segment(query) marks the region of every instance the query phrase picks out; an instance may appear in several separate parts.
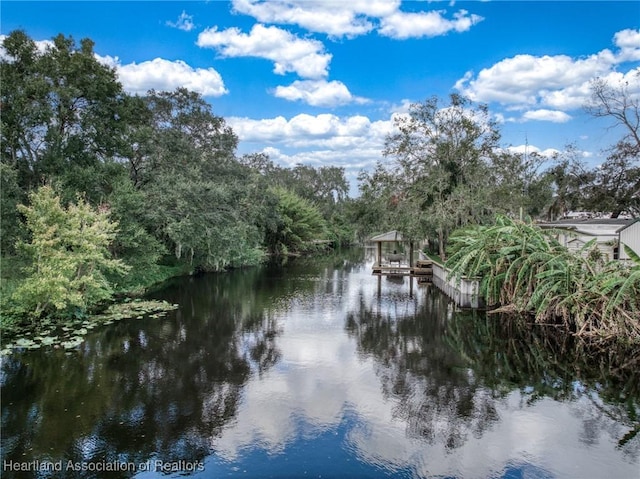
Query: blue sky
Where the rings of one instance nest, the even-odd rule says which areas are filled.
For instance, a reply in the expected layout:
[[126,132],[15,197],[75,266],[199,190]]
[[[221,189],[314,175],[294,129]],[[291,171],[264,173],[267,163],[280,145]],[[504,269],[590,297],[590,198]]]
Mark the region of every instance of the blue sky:
[[60,32],[78,39],[91,37],[100,60],[116,68],[126,91],[143,94],[149,88],[173,90],[180,85],[200,92],[233,127],[240,139],[239,154],[264,151],[278,164],[343,165],[352,183],[360,170],[370,168],[380,159],[385,137],[393,128],[393,117],[405,113],[408,104],[436,95],[444,99],[452,92],[464,94],[477,101],[486,103],[501,125],[504,147],[549,155],[573,142],[588,163],[595,165],[603,160],[602,150],[614,143],[620,134],[607,128],[611,122],[586,116],[581,107],[588,99],[588,80],[598,76],[616,82],[628,80],[640,96],[640,2],[495,1],[483,2],[446,2],[383,0],[278,0],[98,2],[94,1],[38,2],[2,0],[0,33],[4,35],[15,29],[23,29],[36,41],[47,41]]

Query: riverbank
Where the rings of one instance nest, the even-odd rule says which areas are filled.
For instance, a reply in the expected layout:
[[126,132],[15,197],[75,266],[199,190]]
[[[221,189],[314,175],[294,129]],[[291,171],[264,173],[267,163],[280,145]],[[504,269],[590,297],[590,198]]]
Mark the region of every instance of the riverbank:
[[559,243],[552,231],[542,229],[535,225],[502,216],[497,218],[495,225],[474,227],[462,230],[452,237],[452,252],[446,264],[456,282],[465,277],[480,277],[478,292],[491,310],[529,317],[535,323],[559,327],[584,340],[596,343],[640,344],[640,257],[629,248],[625,249],[631,259],[628,265],[618,260],[606,261],[593,240],[576,251],[571,251]]
[[161,317],[178,306],[162,302],[143,300],[143,296],[172,278],[192,274],[192,270],[184,265],[157,265],[151,269],[129,272],[125,280],[114,284],[112,296],[85,311],[71,310],[57,316],[44,316],[37,318],[31,318],[20,314],[20,310],[12,302],[12,294],[25,278],[24,271],[28,264],[27,260],[18,256],[2,258],[0,270],[0,330],[1,334],[0,355],[6,355],[17,349],[37,349],[44,346],[50,346],[54,348],[72,349],[81,344],[86,334],[98,326],[107,325],[122,319],[136,319],[144,316]]
[[[11,294],[24,279],[22,272],[28,264],[25,259],[16,256],[2,259],[0,271],[0,290],[2,294],[0,301],[0,330],[1,334],[0,355],[8,355],[16,348],[37,349],[43,346],[71,349],[81,344],[85,335],[96,327],[124,319],[135,319],[147,316],[159,318],[178,306],[171,304],[143,299],[172,279],[203,274],[207,271],[197,271],[188,264],[182,263],[159,265],[143,270],[132,270],[118,283],[114,283],[113,295],[87,311],[75,311],[56,317],[43,316],[34,320],[19,315],[12,310]],[[300,257],[323,256],[329,253],[328,248],[318,249],[312,252],[304,253],[291,253],[284,255],[266,255],[263,263],[278,260],[283,262]],[[258,265],[249,265],[229,269],[233,270],[256,267]]]

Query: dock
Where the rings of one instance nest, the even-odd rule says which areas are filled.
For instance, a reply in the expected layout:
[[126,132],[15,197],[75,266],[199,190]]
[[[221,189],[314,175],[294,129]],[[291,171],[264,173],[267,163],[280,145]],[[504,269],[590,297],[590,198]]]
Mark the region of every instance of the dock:
[[432,276],[433,272],[433,261],[426,259],[416,260],[414,265],[401,264],[395,265],[388,262],[374,263],[372,270],[372,275],[389,276],[418,276],[426,278]]
[[[372,269],[372,274],[378,277],[378,293],[381,294],[381,279],[383,275],[391,280],[397,279],[399,282],[404,276],[417,277],[417,284],[432,284],[453,300],[456,306],[463,309],[481,309],[485,307],[484,302],[480,294],[480,278],[454,277],[444,265],[431,259],[421,251],[414,249],[414,242],[409,239],[405,239],[400,232],[395,230],[372,237],[369,241],[376,245],[376,254]],[[413,293],[413,281],[409,281],[411,296]]]
[[[375,243],[377,247],[376,261],[373,263],[372,274],[379,276],[418,276],[425,280],[429,280],[433,273],[433,261],[426,257],[421,251],[417,251],[418,255],[418,259],[413,263],[414,253],[414,245],[413,241],[404,239],[401,233],[395,230],[371,238],[370,242]],[[391,252],[387,252],[383,255],[382,243],[393,244],[396,248]],[[409,249],[408,254],[396,251],[401,243],[408,243]]]

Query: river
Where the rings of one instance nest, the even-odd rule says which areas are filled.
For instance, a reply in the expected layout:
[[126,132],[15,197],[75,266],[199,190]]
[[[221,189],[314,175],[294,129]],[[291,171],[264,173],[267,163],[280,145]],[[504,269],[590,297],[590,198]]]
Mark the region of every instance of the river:
[[257,268],[171,280],[151,296],[180,305],[166,317],[122,321],[92,330],[83,344],[71,351],[50,348],[16,353],[2,359],[2,477],[136,477],[255,478],[340,477],[571,478],[640,477],[640,406],[637,375],[617,366],[615,354],[600,358],[587,357],[570,340],[489,315],[457,311],[436,288],[409,278],[380,278],[371,275],[372,258],[360,248],[321,258],[293,260]]

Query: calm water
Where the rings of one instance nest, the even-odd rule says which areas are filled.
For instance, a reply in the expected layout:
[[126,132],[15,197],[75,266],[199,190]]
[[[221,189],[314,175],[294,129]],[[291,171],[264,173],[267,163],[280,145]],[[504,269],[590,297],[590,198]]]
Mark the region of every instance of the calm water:
[[95,330],[78,350],[69,353],[59,350],[28,351],[2,360],[2,477],[152,477],[188,474],[200,478],[242,477],[356,477],[571,478],[640,477],[640,426],[637,375],[625,368],[611,369],[611,355],[589,361],[567,341],[510,326],[503,320],[454,311],[445,297],[428,285],[372,276],[363,249],[323,259],[290,261],[287,265],[176,280],[154,295],[180,305],[168,318],[123,321]]

